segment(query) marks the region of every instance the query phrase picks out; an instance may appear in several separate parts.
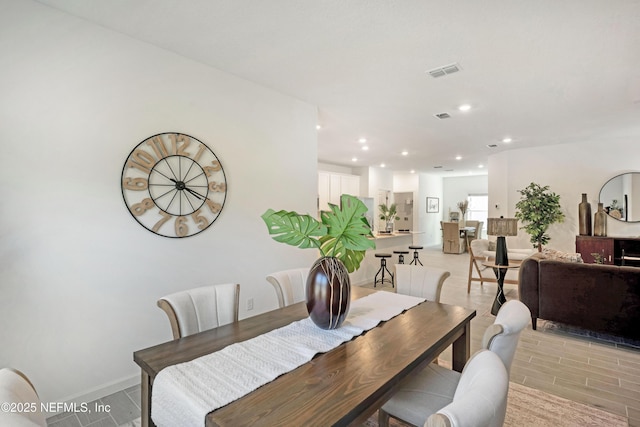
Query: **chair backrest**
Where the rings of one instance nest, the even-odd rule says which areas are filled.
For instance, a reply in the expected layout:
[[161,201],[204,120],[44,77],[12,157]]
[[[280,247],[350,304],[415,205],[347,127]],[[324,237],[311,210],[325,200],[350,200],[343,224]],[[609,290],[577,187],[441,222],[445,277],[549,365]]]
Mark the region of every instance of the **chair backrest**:
[[273,273],[267,276],[266,279],[274,288],[278,299],[279,307],[282,308],[289,305],[306,300],[306,282],[310,268],[301,268],[281,271]]
[[481,239],[482,237],[481,235],[484,222],[483,221],[479,221],[476,227],[475,234],[475,239]]
[[443,232],[443,241],[444,245],[445,253],[462,253],[464,250],[464,239],[460,235],[460,228],[458,222],[442,222]]
[[465,223],[466,226],[469,227],[477,227],[479,222],[478,220],[466,220]]
[[489,240],[485,239],[474,239],[469,246],[469,252],[477,259],[486,259],[486,256],[485,252],[488,251],[489,245]]
[[33,385],[23,373],[15,369],[9,368],[0,369],[0,403],[4,404],[13,405],[18,409],[25,406],[27,410],[6,411],[4,410],[0,411],[0,426],[25,427],[46,427],[47,423],[44,415],[40,409],[40,400]]
[[507,399],[509,385],[508,374],[501,360],[495,353],[485,350],[480,350],[471,357],[465,366],[461,375],[452,402],[429,417],[424,427],[498,427],[503,425],[506,413]]
[[460,238],[460,227],[458,222],[442,222],[443,234],[446,240],[448,238],[454,239],[457,238]]
[[238,321],[240,284],[219,284],[200,287],[174,293],[163,297],[158,300],[157,305],[164,310],[169,318],[174,339],[181,338],[202,331]]
[[425,298],[430,301],[440,302],[441,291],[445,279],[450,276],[450,272],[443,269],[427,266],[422,266],[403,264],[395,264],[395,270],[396,292],[400,294],[415,296]]
[[518,300],[508,300],[500,309],[493,324],[486,329],[483,337],[482,348],[487,349],[497,354],[503,362],[508,373],[509,373],[522,330],[526,327],[531,317],[531,313],[527,306]]

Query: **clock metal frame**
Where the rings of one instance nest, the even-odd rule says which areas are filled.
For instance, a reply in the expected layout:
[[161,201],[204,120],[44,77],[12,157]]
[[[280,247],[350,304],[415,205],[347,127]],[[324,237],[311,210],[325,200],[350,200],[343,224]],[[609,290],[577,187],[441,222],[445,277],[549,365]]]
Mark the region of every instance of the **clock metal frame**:
[[207,145],[192,136],[182,133],[160,133],[143,140],[130,153],[123,167],[121,181],[123,199],[129,211],[136,221],[151,232],[164,237],[177,238],[188,237],[198,234],[211,226],[219,216],[225,203],[227,191],[226,176],[219,159]]

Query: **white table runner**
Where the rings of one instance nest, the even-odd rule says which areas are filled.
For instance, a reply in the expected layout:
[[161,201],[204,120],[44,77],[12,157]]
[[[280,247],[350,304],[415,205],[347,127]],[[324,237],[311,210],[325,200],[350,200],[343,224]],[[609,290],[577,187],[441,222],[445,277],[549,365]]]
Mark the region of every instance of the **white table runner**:
[[311,360],[316,354],[326,352],[374,327],[382,321],[388,320],[426,299],[380,291],[351,302],[350,310],[342,326],[335,330],[324,330],[317,327],[309,317],[243,342],[232,344],[219,351],[188,362],[170,366],[160,371],[154,380],[152,396],[152,419],[158,427],[193,426],[202,427],[208,413],[240,398],[263,385]]

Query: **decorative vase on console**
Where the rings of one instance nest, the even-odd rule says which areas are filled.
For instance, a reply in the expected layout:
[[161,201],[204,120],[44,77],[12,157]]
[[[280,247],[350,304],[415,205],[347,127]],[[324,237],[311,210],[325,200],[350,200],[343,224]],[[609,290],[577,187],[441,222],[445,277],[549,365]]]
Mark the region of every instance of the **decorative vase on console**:
[[584,236],[590,236],[592,232],[591,215],[591,206],[587,199],[587,194],[582,192],[582,201],[579,205],[579,214],[578,218],[579,220],[579,235]]
[[594,236],[606,237],[607,233],[606,221],[607,219],[606,217],[607,215],[603,207],[603,203],[598,203],[598,209],[594,216]]

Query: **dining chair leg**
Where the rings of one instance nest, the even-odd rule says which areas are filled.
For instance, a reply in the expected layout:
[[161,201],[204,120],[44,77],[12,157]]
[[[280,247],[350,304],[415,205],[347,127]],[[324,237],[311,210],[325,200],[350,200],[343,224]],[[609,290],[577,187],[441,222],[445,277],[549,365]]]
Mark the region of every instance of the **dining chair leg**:
[[389,419],[390,417],[388,413],[382,409],[378,409],[378,423],[379,427],[389,427]]

